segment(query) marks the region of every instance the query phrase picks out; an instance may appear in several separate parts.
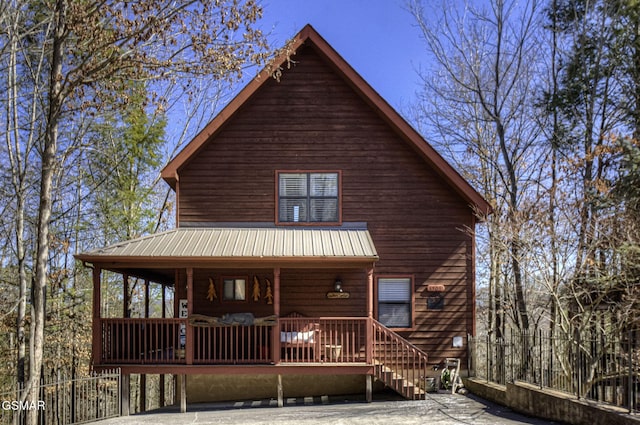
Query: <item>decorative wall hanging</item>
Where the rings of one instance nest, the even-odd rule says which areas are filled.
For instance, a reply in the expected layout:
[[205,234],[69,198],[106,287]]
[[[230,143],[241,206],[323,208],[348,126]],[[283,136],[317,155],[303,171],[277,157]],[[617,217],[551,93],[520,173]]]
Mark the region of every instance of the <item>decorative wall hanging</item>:
[[271,287],[271,283],[269,279],[267,277],[266,282],[266,286],[265,297],[267,301],[267,304],[273,304],[273,295]]
[[207,294],[206,298],[211,302],[215,299],[217,299],[217,295],[215,286],[213,278],[209,278],[209,285]]
[[258,277],[254,275],[253,280],[253,286],[252,297],[254,302],[255,302],[259,301],[261,294],[259,281]]

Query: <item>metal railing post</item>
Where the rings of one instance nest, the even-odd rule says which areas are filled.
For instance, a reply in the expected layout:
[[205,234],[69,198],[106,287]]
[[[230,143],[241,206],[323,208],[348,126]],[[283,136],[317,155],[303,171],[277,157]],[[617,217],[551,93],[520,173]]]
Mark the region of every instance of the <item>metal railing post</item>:
[[539,371],[540,389],[544,388],[543,387],[543,354],[542,333],[542,329],[539,329],[539,337],[538,341],[539,347]]
[[490,359],[491,353],[490,348],[491,350],[490,342],[491,334],[488,334],[486,338],[486,376],[487,384],[490,380]]
[[582,375],[582,365],[580,352],[581,350],[581,339],[580,330],[576,328],[576,368],[577,380],[576,378],[577,386],[576,390],[577,398],[580,399],[581,397]]
[[629,413],[632,413],[633,407],[633,376],[632,353],[634,345],[632,340],[633,336],[633,331],[629,329],[628,334],[628,383],[627,387],[628,397],[628,401]]

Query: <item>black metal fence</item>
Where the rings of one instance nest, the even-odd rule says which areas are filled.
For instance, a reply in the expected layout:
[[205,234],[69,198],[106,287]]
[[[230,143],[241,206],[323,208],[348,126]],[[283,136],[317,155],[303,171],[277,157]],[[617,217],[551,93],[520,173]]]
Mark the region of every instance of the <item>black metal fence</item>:
[[39,424],[54,425],[79,424],[119,416],[120,412],[120,387],[121,383],[119,370],[112,370],[84,378],[74,379],[56,378],[43,381],[39,387],[39,400],[34,406],[20,399],[21,390],[17,389],[11,392],[0,394],[0,424],[23,424],[30,408],[38,411]]
[[572,394],[579,398],[608,403],[626,408],[631,412],[637,412],[640,407],[640,332],[630,331],[623,334],[610,335],[604,332],[588,331],[576,331],[570,336],[557,336],[548,331],[540,331],[533,333],[510,332],[506,337],[499,339],[487,335],[469,338],[469,375],[500,384],[519,381]]

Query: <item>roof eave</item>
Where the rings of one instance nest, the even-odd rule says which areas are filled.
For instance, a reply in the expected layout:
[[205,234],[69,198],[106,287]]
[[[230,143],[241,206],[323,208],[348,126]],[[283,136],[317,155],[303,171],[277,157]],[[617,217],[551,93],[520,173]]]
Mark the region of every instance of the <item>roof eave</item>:
[[418,151],[426,162],[458,192],[467,201],[480,217],[487,215],[492,212],[492,207],[431,145],[427,143],[423,137],[363,78],[320,35],[310,28],[313,34],[312,40],[321,53],[343,76],[360,95],[385,121],[389,125]]
[[276,57],[257,74],[227,105],[196,136],[193,140],[186,145],[184,149],[177,154],[174,158],[170,160],[161,172],[161,176],[175,191],[179,176],[179,170],[215,133],[219,131],[228,120],[238,112],[238,111],[253,94],[271,77],[269,71],[277,68],[285,64],[310,35],[309,32],[316,33],[308,24],[289,42],[286,51]]
[[169,256],[160,257],[120,256],[79,254],[74,257],[83,263],[101,266],[108,268],[118,268],[136,266],[148,266],[156,268],[165,268],[169,269],[187,267],[221,267],[225,268],[236,267],[240,265],[260,267],[262,266],[305,267],[309,266],[326,267],[357,265],[371,265],[379,260],[379,256],[346,256],[342,257],[322,256],[292,257],[191,257]]

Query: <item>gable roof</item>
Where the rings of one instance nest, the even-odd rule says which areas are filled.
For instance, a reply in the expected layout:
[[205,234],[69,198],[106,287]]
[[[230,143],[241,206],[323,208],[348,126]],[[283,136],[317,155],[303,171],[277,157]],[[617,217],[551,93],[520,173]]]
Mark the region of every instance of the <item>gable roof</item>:
[[[487,201],[401,116],[319,35],[311,25],[307,24],[295,37],[288,49],[289,55],[283,53],[271,63],[272,69],[285,65],[288,57],[305,44],[311,44],[319,54],[364,100],[396,133],[400,136],[461,196],[482,215],[491,213],[491,207]],[[179,171],[223,126],[260,87],[270,78],[263,71],[242,89],[236,97],[188,144],[165,167],[161,173],[162,178],[175,190],[179,177]]]

